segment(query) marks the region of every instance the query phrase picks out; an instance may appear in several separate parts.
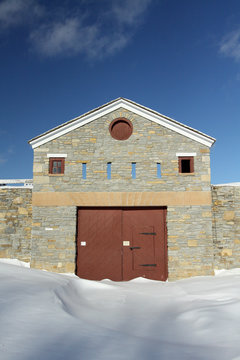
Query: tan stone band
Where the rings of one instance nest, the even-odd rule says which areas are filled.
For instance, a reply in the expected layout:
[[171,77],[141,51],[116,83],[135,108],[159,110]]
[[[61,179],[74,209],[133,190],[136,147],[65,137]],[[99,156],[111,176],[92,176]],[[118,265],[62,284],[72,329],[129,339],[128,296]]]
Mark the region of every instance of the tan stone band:
[[211,205],[211,192],[190,191],[186,192],[46,192],[42,193],[40,192],[34,193],[33,191],[32,202],[33,206],[180,206],[203,205]]

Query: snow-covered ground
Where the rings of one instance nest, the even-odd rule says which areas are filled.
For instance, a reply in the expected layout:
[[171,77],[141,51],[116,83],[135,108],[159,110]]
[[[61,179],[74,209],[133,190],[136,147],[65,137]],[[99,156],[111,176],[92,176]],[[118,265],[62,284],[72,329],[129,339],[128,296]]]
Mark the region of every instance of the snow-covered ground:
[[221,187],[226,186],[240,186],[240,182],[236,182],[232,183],[230,183],[218,184],[212,186],[217,186]]
[[218,272],[217,277],[201,277],[166,283],[139,278],[132,281],[115,283],[108,280],[97,282],[80,279],[76,277],[35,270],[22,266],[0,262],[0,360],[7,360],[111,360],[146,360],[196,360],[200,359],[223,360],[240,360],[240,269]]

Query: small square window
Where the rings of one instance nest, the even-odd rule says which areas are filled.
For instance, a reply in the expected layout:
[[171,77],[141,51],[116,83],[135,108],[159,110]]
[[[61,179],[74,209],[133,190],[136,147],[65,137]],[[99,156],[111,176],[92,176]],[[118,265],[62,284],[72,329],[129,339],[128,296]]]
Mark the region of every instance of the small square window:
[[179,157],[179,173],[193,173],[194,171],[194,157],[192,156],[188,157]]
[[49,173],[52,174],[64,174],[64,158],[49,158]]

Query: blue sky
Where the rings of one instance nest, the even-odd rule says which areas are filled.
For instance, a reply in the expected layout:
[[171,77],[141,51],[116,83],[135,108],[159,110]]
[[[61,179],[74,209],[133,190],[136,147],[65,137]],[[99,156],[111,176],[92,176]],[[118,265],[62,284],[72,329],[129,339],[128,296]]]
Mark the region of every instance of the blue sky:
[[32,150],[27,141],[43,132],[120,96],[137,102],[216,138],[217,142],[212,149],[211,163],[213,184],[240,181],[239,143],[240,129],[240,0],[234,0],[95,0],[64,0],[60,1],[22,0],[1,0],[0,5],[0,155],[0,178],[32,178]]

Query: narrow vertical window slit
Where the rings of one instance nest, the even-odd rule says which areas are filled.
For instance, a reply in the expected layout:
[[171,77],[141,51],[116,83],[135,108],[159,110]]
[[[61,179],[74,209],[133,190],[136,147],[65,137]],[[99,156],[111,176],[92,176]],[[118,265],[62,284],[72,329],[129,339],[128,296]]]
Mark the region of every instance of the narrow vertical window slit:
[[132,162],[132,179],[136,179],[136,162]]
[[107,179],[111,179],[111,167],[112,163],[110,162],[108,162],[107,165]]
[[87,164],[86,163],[82,163],[82,179],[86,179],[87,175]]
[[157,178],[161,178],[161,163],[157,163]]

